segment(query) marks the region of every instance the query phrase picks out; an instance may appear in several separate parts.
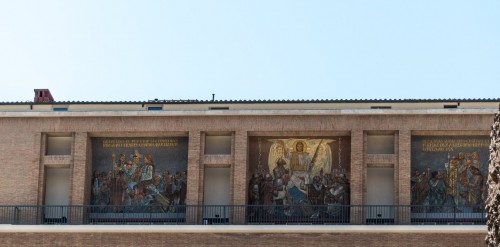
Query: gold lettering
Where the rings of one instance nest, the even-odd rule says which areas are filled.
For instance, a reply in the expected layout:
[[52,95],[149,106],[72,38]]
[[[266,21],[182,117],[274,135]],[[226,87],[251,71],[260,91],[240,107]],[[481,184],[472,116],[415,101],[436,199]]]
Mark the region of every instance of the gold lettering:
[[160,139],[106,139],[102,141],[103,148],[129,148],[150,147],[177,147],[178,143],[177,139],[162,138]]
[[485,148],[489,147],[489,139],[486,138],[482,139],[475,138],[471,139],[426,139],[422,140],[422,152],[451,152],[455,148]]

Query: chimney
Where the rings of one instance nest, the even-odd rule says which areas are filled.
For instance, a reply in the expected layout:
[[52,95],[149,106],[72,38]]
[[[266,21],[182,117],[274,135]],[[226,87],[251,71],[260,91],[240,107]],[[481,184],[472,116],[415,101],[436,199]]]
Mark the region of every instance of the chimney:
[[34,89],[35,93],[34,102],[37,103],[50,102],[54,102],[54,99],[51,94],[49,89]]

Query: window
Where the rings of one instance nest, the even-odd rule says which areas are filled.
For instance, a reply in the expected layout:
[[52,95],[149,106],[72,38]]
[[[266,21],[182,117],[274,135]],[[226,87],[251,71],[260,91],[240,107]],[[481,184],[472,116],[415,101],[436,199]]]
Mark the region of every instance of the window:
[[48,136],[47,139],[46,151],[46,155],[71,155],[71,150],[73,141],[73,137],[69,136]]
[[206,136],[205,139],[205,154],[231,154],[232,136]]
[[55,107],[54,106],[53,111],[68,111],[68,107]]
[[163,110],[163,107],[161,106],[151,106],[147,107],[147,110],[150,111],[159,111]]
[[209,110],[229,110],[229,107],[209,107]]
[[370,154],[394,154],[394,151],[395,139],[394,135],[368,135],[367,138],[367,153]]
[[371,109],[390,109],[393,107],[389,106],[371,106]]

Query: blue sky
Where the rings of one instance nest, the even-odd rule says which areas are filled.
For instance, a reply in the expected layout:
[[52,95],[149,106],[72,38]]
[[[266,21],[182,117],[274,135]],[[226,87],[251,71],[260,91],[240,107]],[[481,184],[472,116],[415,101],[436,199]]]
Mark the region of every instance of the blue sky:
[[211,1],[126,1],[122,0],[94,1],[47,0],[41,1],[0,1],[0,81],[3,91],[0,101],[20,101],[33,100],[33,88],[49,88],[56,100],[111,101],[161,99],[211,99],[214,92],[216,99],[333,99],[446,98],[500,98],[500,1],[422,0],[417,1],[349,0],[297,1],[293,0]]

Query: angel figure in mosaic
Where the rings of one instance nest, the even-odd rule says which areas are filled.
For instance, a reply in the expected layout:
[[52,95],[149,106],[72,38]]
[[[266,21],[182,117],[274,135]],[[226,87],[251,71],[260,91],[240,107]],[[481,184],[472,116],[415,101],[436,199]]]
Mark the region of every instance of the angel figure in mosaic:
[[269,150],[268,162],[269,172],[271,172],[275,170],[278,165],[278,163],[285,169],[289,169],[289,163],[290,161],[284,156],[286,147],[286,144],[284,140],[280,139],[272,139],[268,141],[274,142],[273,143]]

